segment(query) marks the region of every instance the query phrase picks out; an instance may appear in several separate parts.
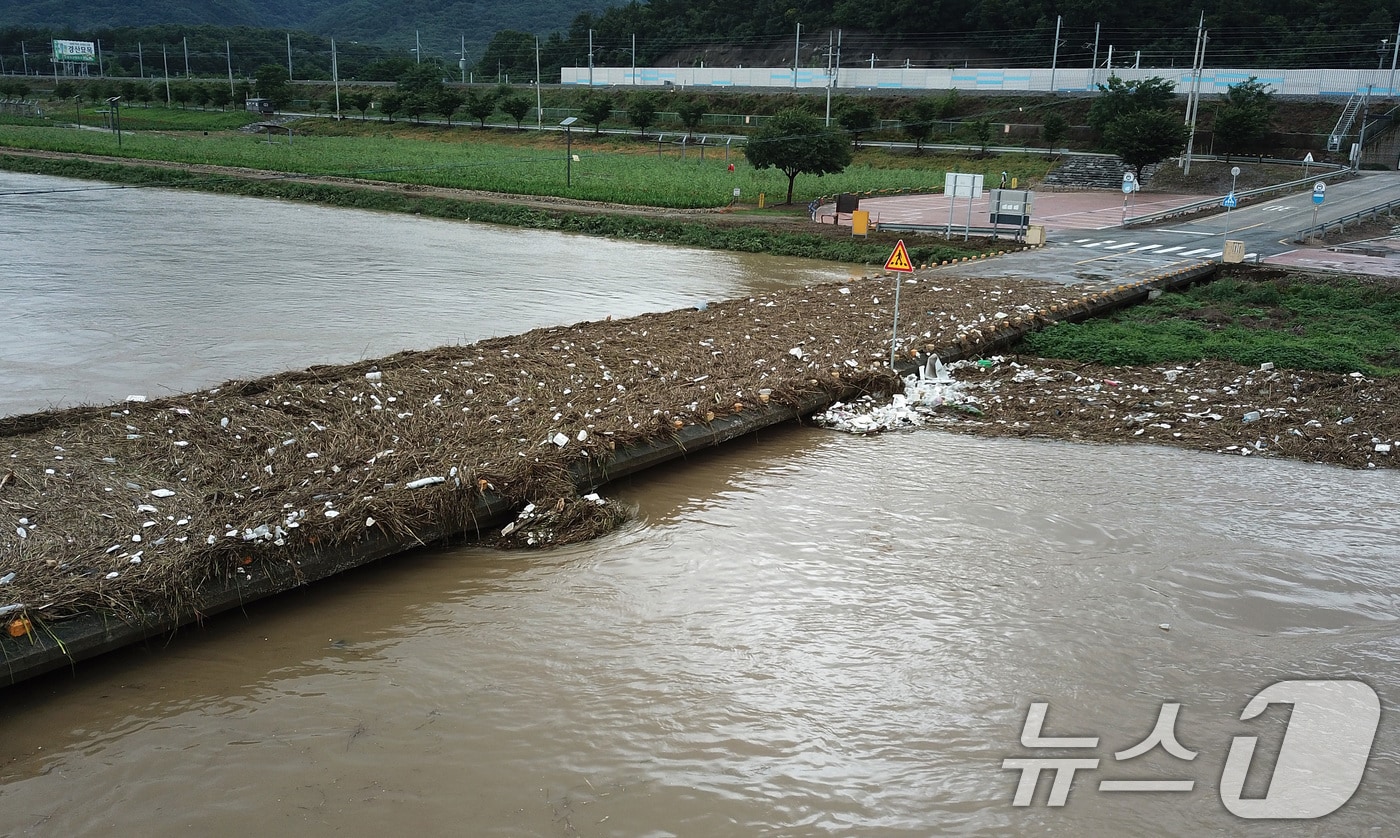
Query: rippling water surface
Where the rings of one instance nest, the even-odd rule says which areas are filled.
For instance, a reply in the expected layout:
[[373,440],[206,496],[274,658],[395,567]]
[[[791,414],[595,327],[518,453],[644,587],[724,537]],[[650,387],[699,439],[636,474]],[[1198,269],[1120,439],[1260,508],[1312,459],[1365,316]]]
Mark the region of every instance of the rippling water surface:
[[[595,543],[525,554],[464,547],[414,552],[215,620],[209,626],[6,691],[0,722],[0,834],[32,835],[241,833],[446,834],[517,836],[1396,835],[1400,748],[1390,710],[1399,691],[1400,483],[1394,472],[1353,472],[1295,463],[1232,459],[1162,449],[965,438],[932,431],[861,438],[788,427],[665,467],[608,490],[638,507],[637,522]],[[1231,736],[1255,735],[1276,745],[1282,726],[1238,721],[1247,699],[1275,680],[1360,677],[1382,696],[1383,720],[1361,790],[1341,811],[1319,822],[1245,822],[1224,811],[1217,787]],[[1002,759],[1038,755],[1018,743],[1031,701],[1050,703],[1044,735],[1100,737],[1100,770],[1078,774],[1065,808],[1046,808],[1047,779],[1031,808],[1011,807],[1017,776]],[[1182,703],[1176,734],[1199,757],[1187,763],[1158,750],[1127,763],[1113,757],[1147,737],[1165,700]],[[1103,779],[1194,779],[1191,793],[1098,792]],[[107,307],[132,307],[109,288]]]
[[107,187],[87,182],[0,172],[0,415],[121,399],[130,394],[158,396],[318,363],[336,363],[526,331],[536,327],[671,309],[793,285],[848,277],[859,269],[833,263],[640,244],[483,225],[170,190]]

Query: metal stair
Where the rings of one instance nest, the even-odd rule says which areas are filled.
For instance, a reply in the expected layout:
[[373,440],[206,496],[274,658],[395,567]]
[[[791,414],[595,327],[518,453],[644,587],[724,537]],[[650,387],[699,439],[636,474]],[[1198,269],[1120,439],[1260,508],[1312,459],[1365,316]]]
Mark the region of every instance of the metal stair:
[[1342,143],[1350,132],[1355,119],[1364,106],[1366,98],[1364,94],[1355,93],[1349,99],[1335,127],[1329,136],[1327,151],[1332,152],[1340,151]]

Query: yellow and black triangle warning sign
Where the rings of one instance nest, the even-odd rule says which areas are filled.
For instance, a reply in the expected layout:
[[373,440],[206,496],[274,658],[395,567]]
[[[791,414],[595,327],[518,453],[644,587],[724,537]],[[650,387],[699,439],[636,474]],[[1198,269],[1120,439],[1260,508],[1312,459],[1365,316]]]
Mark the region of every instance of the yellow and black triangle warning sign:
[[913,272],[914,268],[904,243],[901,239],[897,244],[893,252],[887,260],[883,268],[888,271],[905,272]]

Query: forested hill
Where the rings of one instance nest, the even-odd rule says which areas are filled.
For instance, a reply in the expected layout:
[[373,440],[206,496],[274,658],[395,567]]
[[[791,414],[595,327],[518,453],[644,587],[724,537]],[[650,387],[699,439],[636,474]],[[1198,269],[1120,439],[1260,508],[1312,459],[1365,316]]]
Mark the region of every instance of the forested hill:
[[[558,67],[586,65],[590,57],[599,66],[674,64],[792,66],[824,67],[837,29],[843,36],[842,66],[1050,66],[1087,66],[1092,62],[1111,66],[1178,67],[1191,65],[1201,13],[1209,32],[1207,63],[1216,67],[1390,67],[1400,13],[1400,0],[1200,0],[1188,5],[1145,0],[817,0],[632,0],[359,0],[7,0],[0,21],[0,60],[11,61],[27,37],[38,54],[48,37],[100,38],[131,58],[133,27],[161,24],[163,41],[181,41],[190,27],[253,27],[270,31],[302,31],[324,39],[377,45],[391,56],[434,59],[455,68],[462,39],[472,60],[491,42],[477,69],[484,73],[500,69],[522,79],[533,77],[535,35],[541,35],[546,80],[558,77]],[[1062,21],[1058,50],[1054,47],[1057,17]]]
[[[1104,65],[1110,44],[1116,48],[1115,67],[1141,60],[1143,66],[1190,66],[1201,12],[1210,34],[1207,56],[1212,66],[1274,66],[1390,67],[1400,13],[1400,0],[1209,0],[1183,4],[1146,0],[1114,2],[1031,0],[653,0],[614,7],[591,22],[596,47],[620,54],[630,49],[631,36],[637,36],[639,58],[651,62],[681,59],[698,63],[709,49],[712,64],[716,49],[736,45],[770,50],[791,66],[795,47],[804,65],[825,66],[829,29],[838,28],[879,38],[885,49],[874,49],[876,65],[893,66],[923,56],[926,64],[958,64],[981,55],[992,63],[1050,66],[1057,16],[1063,17],[1058,60],[1065,66],[1088,66],[1098,24],[1098,62]],[[843,52],[846,65],[865,63],[872,49]],[[799,47],[796,29],[800,23],[805,34]]]
[[4,0],[0,18],[0,54],[8,58],[15,52],[7,47],[8,36],[28,37],[38,43],[48,36],[96,38],[120,29],[172,25],[176,27],[245,27],[300,31],[344,42],[355,41],[395,49],[409,56],[418,38],[425,56],[437,56],[455,65],[463,38],[471,59],[501,30],[516,30],[543,35],[566,29],[580,13],[597,13],[617,0],[376,0]]

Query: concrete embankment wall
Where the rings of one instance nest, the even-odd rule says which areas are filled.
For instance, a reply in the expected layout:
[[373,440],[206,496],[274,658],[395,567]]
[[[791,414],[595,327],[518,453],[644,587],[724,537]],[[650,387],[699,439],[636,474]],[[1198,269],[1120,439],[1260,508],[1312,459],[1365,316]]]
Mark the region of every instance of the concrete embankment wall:
[[[471,510],[472,527],[464,530],[441,525],[398,536],[372,532],[362,541],[348,548],[321,550],[311,547],[295,559],[263,566],[260,573],[234,579],[225,586],[202,591],[194,604],[175,616],[157,615],[129,620],[107,613],[95,613],[49,625],[36,626],[27,636],[0,638],[0,686],[10,685],[179,628],[238,607],[419,546],[458,539],[471,538],[498,528],[517,513],[513,503],[490,493],[478,499]],[[622,450],[606,462],[583,461],[574,471],[575,483],[583,492],[651,467],[784,422],[798,420],[861,393],[853,387],[833,395],[814,395],[795,405],[764,404],[702,424],[685,426],[673,437]],[[924,353],[900,361],[898,371],[906,374],[919,367],[930,353],[948,361],[991,354],[1014,344],[1029,333],[1058,322],[1082,320],[1142,302],[1151,294],[1214,278],[1216,265],[1200,265],[1151,276],[1044,310],[1004,319],[967,333],[950,346],[923,346]]]

